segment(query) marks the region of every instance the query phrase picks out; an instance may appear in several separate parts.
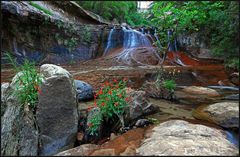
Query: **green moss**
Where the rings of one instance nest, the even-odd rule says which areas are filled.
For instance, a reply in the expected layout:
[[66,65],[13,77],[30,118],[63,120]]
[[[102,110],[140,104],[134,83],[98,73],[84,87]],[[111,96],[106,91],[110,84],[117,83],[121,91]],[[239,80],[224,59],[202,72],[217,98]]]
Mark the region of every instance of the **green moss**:
[[38,9],[51,16],[54,14],[50,11],[35,3],[31,1],[30,0],[29,4],[34,7]]

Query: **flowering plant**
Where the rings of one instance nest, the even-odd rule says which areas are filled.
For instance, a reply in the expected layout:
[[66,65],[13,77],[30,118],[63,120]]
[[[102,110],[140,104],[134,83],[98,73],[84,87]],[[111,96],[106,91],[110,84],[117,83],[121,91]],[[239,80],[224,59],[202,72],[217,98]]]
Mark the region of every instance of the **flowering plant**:
[[21,72],[18,76],[16,80],[16,89],[15,93],[17,96],[21,104],[21,105],[25,105],[25,104],[31,107],[31,108],[35,108],[36,103],[38,99],[38,94],[42,93],[39,87],[39,86],[42,81],[41,76],[37,71],[33,62],[29,62],[28,60],[24,60],[24,62],[22,65],[18,66],[17,67],[17,63],[11,58],[10,54],[7,54],[8,58],[13,66],[16,72]]
[[[102,87],[94,96],[94,105],[88,109],[90,110],[94,107],[99,107],[100,109],[100,113],[103,117],[104,118],[110,118],[114,116],[112,115],[117,115],[118,117],[124,114],[124,109],[127,105],[129,100],[130,99],[126,97],[126,79],[119,81],[119,82],[115,79],[114,78],[113,83],[105,82]],[[100,122],[100,119],[95,117],[99,117],[101,116],[96,116],[90,120],[90,126],[88,123],[88,128],[92,134],[96,131],[95,128],[96,128],[100,125],[99,120]]]

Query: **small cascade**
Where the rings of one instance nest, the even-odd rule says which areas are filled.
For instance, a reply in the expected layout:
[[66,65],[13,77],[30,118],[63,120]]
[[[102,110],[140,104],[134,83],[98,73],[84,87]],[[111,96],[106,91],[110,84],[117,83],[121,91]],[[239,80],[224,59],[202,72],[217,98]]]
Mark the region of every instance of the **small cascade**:
[[150,41],[149,40],[145,35],[140,32],[136,30],[130,29],[132,28],[126,29],[125,27],[121,27],[123,28],[124,35],[124,39],[123,46],[125,49],[137,47],[150,47],[152,46]]
[[142,34],[146,34],[145,33],[143,26],[142,28],[140,28]]
[[113,39],[113,33],[115,29],[115,25],[110,31],[108,38],[107,45],[107,46],[104,51],[103,56],[106,56],[110,48],[113,48],[114,46],[112,40],[113,42],[112,37]]
[[169,46],[168,51],[176,52],[177,50],[177,41],[175,37],[173,41],[171,41],[171,39],[173,35],[173,31],[172,30],[168,30],[167,32],[168,40],[168,48]]

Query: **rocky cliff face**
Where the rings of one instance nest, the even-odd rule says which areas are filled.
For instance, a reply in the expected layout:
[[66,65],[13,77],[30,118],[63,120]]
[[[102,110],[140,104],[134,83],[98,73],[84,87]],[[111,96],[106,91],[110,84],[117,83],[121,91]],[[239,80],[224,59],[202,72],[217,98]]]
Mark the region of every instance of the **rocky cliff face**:
[[6,63],[7,61],[4,56],[5,52],[10,52],[17,58],[17,62],[20,63],[26,58],[34,61],[40,64],[46,63],[63,64],[72,63],[92,59],[100,55],[104,50],[105,45],[107,41],[107,35],[109,31],[107,24],[110,24],[99,16],[83,9],[77,4],[73,2],[64,2],[56,1],[52,2],[48,1],[35,1],[31,2],[23,1],[10,1],[12,2],[2,1],[1,6],[3,27],[2,30],[2,63]]
[[217,58],[211,55],[210,49],[210,45],[207,43],[210,43],[210,39],[206,35],[203,30],[202,32],[189,33],[181,34],[177,37],[178,45],[180,49],[181,50],[188,53],[189,54],[197,58],[206,59],[219,59],[221,58]]

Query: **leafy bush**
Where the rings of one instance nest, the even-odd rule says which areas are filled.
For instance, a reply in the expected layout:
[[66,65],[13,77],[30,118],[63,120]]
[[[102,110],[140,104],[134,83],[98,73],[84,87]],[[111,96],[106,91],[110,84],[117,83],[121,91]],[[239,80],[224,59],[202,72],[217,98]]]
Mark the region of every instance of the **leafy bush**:
[[[239,58],[239,2],[229,1],[186,1],[178,2],[174,1],[170,2],[159,2],[155,1],[157,2],[153,2],[153,6],[150,10],[151,14],[151,20],[152,24],[158,29],[158,34],[160,37],[163,47],[168,47],[166,46],[168,43],[167,30],[173,29],[173,38],[182,33],[203,32],[206,40],[210,40],[208,42],[211,52],[215,56],[222,57],[225,61],[226,64],[233,63],[232,60],[235,60]],[[235,64],[231,64],[232,67]]]
[[165,69],[161,68],[160,68],[157,73],[155,80],[155,86],[159,89],[163,87],[171,92],[175,92],[174,91],[176,87],[176,83],[175,80],[178,75],[180,74],[180,70],[173,69],[173,70],[166,71]]
[[27,105],[33,109],[35,109],[36,102],[38,101],[38,94],[41,94],[41,90],[39,87],[42,81],[42,76],[38,73],[36,68],[33,62],[32,63],[25,59],[23,65],[17,65],[17,64],[13,59],[9,53],[7,53],[7,56],[13,66],[17,73],[18,72],[22,71],[22,74],[18,75],[16,82],[16,88],[15,93],[17,96],[22,106]]
[[176,87],[176,84],[174,80],[165,80],[163,83],[163,87],[169,90],[170,91],[174,91]]
[[[97,93],[94,97],[94,104],[91,108],[90,106],[90,110],[95,107],[99,107],[100,109],[100,115],[97,115],[92,118],[87,125],[88,125],[88,129],[91,135],[97,134],[96,133],[96,131],[100,124],[100,122],[104,117],[105,119],[112,118],[115,114],[118,118],[119,117],[124,114],[124,109],[128,104],[129,98],[126,97],[126,88],[125,90],[126,84],[126,80],[121,81],[119,82],[115,79],[114,78],[113,83],[105,82],[105,84]],[[97,98],[98,96],[98,100]]]

